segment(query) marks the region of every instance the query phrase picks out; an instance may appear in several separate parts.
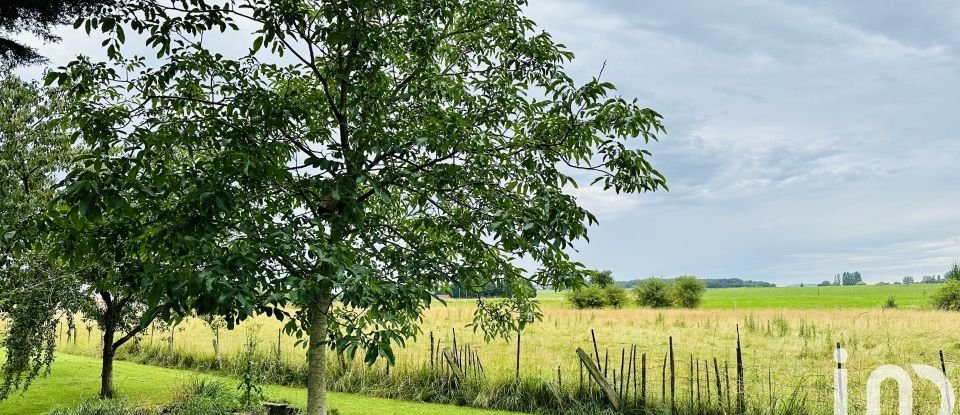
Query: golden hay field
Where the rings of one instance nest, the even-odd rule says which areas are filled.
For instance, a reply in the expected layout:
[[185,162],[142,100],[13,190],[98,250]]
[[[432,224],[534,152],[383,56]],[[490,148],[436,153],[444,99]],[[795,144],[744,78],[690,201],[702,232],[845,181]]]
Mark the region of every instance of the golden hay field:
[[[786,399],[795,391],[801,391],[806,399],[825,413],[832,413],[834,363],[833,352],[837,342],[841,342],[851,355],[846,365],[850,375],[851,413],[863,412],[865,380],[875,368],[885,364],[901,365],[926,364],[940,368],[939,351],[943,350],[950,379],[960,379],[960,313],[926,310],[882,309],[758,310],[654,310],[637,308],[593,310],[575,310],[556,299],[543,304],[544,319],[524,332],[521,338],[520,368],[522,375],[556,380],[558,366],[565,385],[579,383],[580,373],[574,350],[579,346],[592,353],[591,328],[595,331],[602,360],[609,351],[610,369],[620,372],[620,350],[636,343],[640,353],[646,353],[648,361],[648,393],[655,397],[660,396],[663,364],[669,337],[673,337],[677,370],[678,400],[691,398],[689,361],[692,356],[705,379],[705,359],[713,372],[712,358],[717,358],[722,373],[725,361],[730,365],[730,375],[734,376],[736,329],[740,329],[748,395],[753,399]],[[427,311],[423,326],[424,334],[398,353],[398,366],[423,365],[429,360],[429,332],[445,347],[451,345],[451,330],[456,328],[458,345],[468,344],[478,352],[487,375],[511,379],[515,374],[516,340],[485,343],[482,336],[466,328],[472,317],[473,301],[456,300]],[[271,318],[258,318],[220,336],[224,355],[239,354],[243,346],[246,331],[254,327],[262,340],[261,347],[272,350],[277,343],[281,323]],[[179,352],[209,357],[213,355],[211,332],[201,320],[191,319],[174,330],[174,346]],[[936,389],[915,378],[914,383],[918,386],[917,413],[932,413],[938,402]],[[279,335],[281,358],[295,366],[302,363],[303,349],[295,345],[295,339]],[[96,354],[96,328],[88,342],[85,328],[79,323],[80,339],[76,345],[63,345],[62,350],[73,353]],[[159,345],[168,334],[149,331],[141,342]],[[891,382],[884,386],[884,396],[891,395],[894,387]],[[895,400],[886,399],[892,409]]]

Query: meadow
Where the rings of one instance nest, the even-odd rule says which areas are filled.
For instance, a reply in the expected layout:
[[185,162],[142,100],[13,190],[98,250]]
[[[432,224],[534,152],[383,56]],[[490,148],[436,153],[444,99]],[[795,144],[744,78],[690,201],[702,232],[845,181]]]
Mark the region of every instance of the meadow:
[[[738,330],[741,342],[747,403],[751,413],[832,413],[834,350],[838,341],[851,355],[845,367],[850,373],[851,414],[864,411],[865,381],[873,369],[885,364],[926,364],[940,368],[939,354],[942,349],[948,374],[953,379],[960,377],[960,314],[930,309],[926,297],[936,285],[724,289],[708,290],[701,310],[623,308],[579,311],[564,303],[562,294],[540,294],[544,318],[520,335],[519,367],[525,398],[510,397],[517,385],[517,339],[484,342],[482,335],[465,328],[472,318],[474,302],[455,299],[427,311],[421,336],[398,352],[398,365],[388,370],[382,362],[369,369],[358,362],[346,362],[346,367],[330,368],[339,374],[331,389],[382,397],[458,404],[485,408],[562,413],[592,413],[593,408],[579,407],[573,412],[566,407],[595,396],[589,379],[585,380],[575,350],[579,347],[593,354],[594,335],[602,366],[607,366],[608,378],[623,377],[621,356],[627,359],[636,344],[638,367],[646,354],[646,405],[663,408],[669,400],[670,370],[666,358],[671,337],[674,350],[674,399],[685,413],[726,413],[732,405],[724,402],[732,384],[736,385],[736,351]],[[245,365],[241,358],[247,336],[259,338],[257,355],[263,383],[301,385],[305,371],[304,350],[295,344],[296,340],[280,333],[280,323],[271,318],[258,318],[219,334],[223,357],[219,364],[212,349],[213,333],[200,319],[191,319],[168,331],[149,330],[136,346],[125,348],[120,358],[149,364],[239,375]],[[455,332],[458,349],[480,363],[473,368],[472,392],[449,393],[426,369],[444,365],[435,351],[452,345]],[[94,356],[98,347],[96,328],[87,333],[82,325],[77,343],[63,341],[62,352]],[[916,379],[918,413],[937,407],[936,389]],[[899,309],[880,308],[889,296],[895,296]],[[892,385],[887,384],[883,393],[892,394]]]

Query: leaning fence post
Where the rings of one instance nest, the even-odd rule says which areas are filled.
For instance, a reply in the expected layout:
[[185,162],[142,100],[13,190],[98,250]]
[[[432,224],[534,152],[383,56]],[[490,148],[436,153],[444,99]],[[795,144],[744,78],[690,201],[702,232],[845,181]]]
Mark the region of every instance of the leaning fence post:
[[624,379],[628,379],[623,375],[623,369],[624,359],[626,359],[626,349],[621,347],[620,350],[620,398],[623,399],[623,389]]
[[458,365],[458,363],[454,352],[452,352],[450,348],[445,348],[443,351],[443,356],[447,363],[447,364],[457,383],[459,385],[463,378],[463,373]]
[[716,378],[716,387],[718,400],[718,404],[722,407],[722,393],[721,380],[718,363],[716,357],[713,358],[715,376]]
[[600,360],[597,343],[595,333],[593,329],[591,329],[591,333],[593,344],[594,350],[595,352],[596,364],[599,369],[600,366]]
[[939,358],[940,360],[942,373],[945,375],[947,374],[944,357],[943,350],[941,350],[943,349],[939,350]]
[[601,372],[599,367],[595,366],[593,361],[587,353],[581,348],[577,348],[576,352],[580,360],[586,368],[589,374],[605,394],[613,407],[618,411],[621,407],[622,403],[615,388],[610,385],[605,377]]

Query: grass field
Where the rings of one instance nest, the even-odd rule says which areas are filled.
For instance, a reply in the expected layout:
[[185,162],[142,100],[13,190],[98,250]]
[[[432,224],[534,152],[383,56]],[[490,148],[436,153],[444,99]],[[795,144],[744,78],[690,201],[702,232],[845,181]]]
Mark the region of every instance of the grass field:
[[[521,376],[556,381],[558,369],[566,387],[575,387],[580,375],[574,349],[581,347],[592,352],[591,329],[595,332],[602,359],[611,361],[609,369],[619,371],[620,352],[634,344],[648,356],[650,397],[661,400],[663,361],[671,336],[677,361],[678,395],[694,399],[689,381],[704,363],[716,358],[720,369],[737,361],[734,354],[738,328],[742,339],[747,391],[752,402],[769,402],[773,406],[796,391],[802,391],[805,401],[819,413],[832,413],[833,351],[838,341],[851,353],[846,367],[850,374],[851,411],[864,411],[863,392],[869,372],[883,364],[908,365],[918,363],[939,367],[938,352],[943,349],[950,378],[960,378],[960,313],[930,310],[927,298],[937,286],[930,285],[884,286],[752,288],[707,290],[702,310],[655,310],[630,307],[624,309],[575,310],[564,302],[562,293],[540,294],[545,318],[522,333],[520,359]],[[474,302],[466,300],[455,300],[427,311],[423,325],[424,334],[398,353],[398,366],[389,376],[403,376],[404,369],[421,368],[429,362],[429,332],[443,348],[450,345],[454,328],[459,346],[469,345],[478,352],[488,378],[507,382],[515,376],[517,351],[516,340],[484,342],[481,335],[464,328],[471,320]],[[125,358],[166,366],[208,369],[213,366],[212,333],[201,320],[191,319],[173,330],[172,354],[167,350],[170,332],[149,332],[140,343],[150,353],[128,354]],[[262,340],[260,347],[266,360],[280,362],[284,374],[304,373],[304,349],[294,346],[296,339],[278,335],[280,323],[270,318],[258,318],[220,336],[225,356],[240,356],[246,331],[254,329]],[[97,355],[97,334],[95,328],[89,341],[81,325],[78,344],[64,344],[61,349],[80,354]],[[936,390],[922,385],[918,390],[918,413],[936,406]],[[393,397],[393,392],[372,384],[365,386],[364,393]],[[380,363],[373,370],[373,380],[389,379]],[[881,309],[888,296],[895,296],[899,309]],[[697,361],[696,371],[690,369],[689,360]],[[279,340],[280,357],[274,355]]]
[[[0,402],[0,415],[25,415],[44,414],[56,406],[73,407],[86,398],[95,397],[99,387],[99,363],[97,359],[66,354],[60,354],[49,377],[38,380],[26,394],[13,396],[9,400]],[[141,406],[155,406],[169,402],[180,383],[200,375],[187,371],[161,368],[124,362],[117,362],[115,380],[120,395]],[[329,398],[332,407],[338,409],[342,415],[366,415],[371,414],[400,415],[517,415],[509,412],[481,410],[445,405],[415,403],[337,393],[332,393]],[[301,406],[305,405],[305,391],[297,388],[274,386],[267,386],[264,391],[268,398],[294,403]],[[238,380],[206,375],[202,375],[222,380],[229,385],[238,384]]]
[[[930,295],[941,285],[935,284],[911,284],[907,285],[832,286],[824,287],[810,286],[804,287],[738,288],[710,289],[706,291],[701,309],[839,309],[865,309],[881,307],[890,296],[894,297],[900,308],[930,308]],[[538,293],[538,298],[545,303],[563,303],[567,294],[544,290]]]

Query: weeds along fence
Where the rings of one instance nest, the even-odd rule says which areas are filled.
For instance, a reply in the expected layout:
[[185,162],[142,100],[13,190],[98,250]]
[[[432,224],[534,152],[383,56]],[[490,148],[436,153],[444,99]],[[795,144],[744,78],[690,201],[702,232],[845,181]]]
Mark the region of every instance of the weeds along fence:
[[[543,365],[543,354],[552,353],[544,339],[524,334],[512,339],[508,347],[472,342],[454,329],[430,331],[401,355],[393,368],[380,363],[371,367],[336,354],[329,360],[330,390],[390,398],[547,414],[655,413],[676,414],[833,414],[835,365],[832,348],[838,338],[852,353],[845,367],[849,381],[850,413],[863,413],[866,379],[878,363],[902,365],[921,363],[939,367],[955,375],[960,362],[949,359],[956,353],[949,348],[941,361],[938,347],[900,352],[890,345],[884,347],[801,319],[792,323],[784,318],[759,319],[750,314],[732,328],[735,336],[723,337],[723,346],[709,354],[671,336],[628,343],[619,338],[607,339],[590,329],[585,341],[564,343],[552,366]],[[258,383],[303,386],[307,372],[303,349],[295,347],[296,339],[256,324],[228,334],[192,320],[179,327],[153,327],[120,351],[117,358],[153,365],[211,372],[240,377],[251,371]],[[63,324],[59,334],[61,351],[95,356],[99,349],[97,328],[82,325],[71,331]],[[917,413],[934,413],[939,402],[939,390],[915,378]],[[780,353],[765,346],[775,339],[804,343],[797,354]],[[897,401],[891,384],[883,387],[884,410],[893,411]]]

